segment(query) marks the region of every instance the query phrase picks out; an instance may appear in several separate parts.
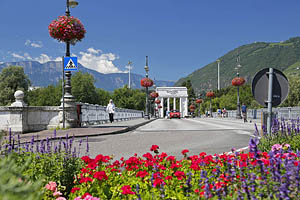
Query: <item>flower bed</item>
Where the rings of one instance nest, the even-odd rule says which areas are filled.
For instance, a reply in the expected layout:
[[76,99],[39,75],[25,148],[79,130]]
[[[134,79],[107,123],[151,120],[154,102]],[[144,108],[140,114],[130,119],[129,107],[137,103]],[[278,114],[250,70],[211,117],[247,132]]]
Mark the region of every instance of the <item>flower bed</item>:
[[100,154],[93,159],[87,156],[82,157],[85,166],[78,175],[75,181],[77,185],[71,190],[70,199],[78,199],[83,198],[88,195],[102,199],[245,199],[255,199],[259,198],[264,199],[297,199],[300,194],[300,179],[299,175],[300,167],[300,153],[294,153],[287,149],[274,149],[268,153],[264,152],[259,152],[257,148],[257,140],[253,139],[249,143],[250,153],[236,152],[231,154],[215,155],[207,155],[203,152],[198,155],[188,156],[188,150],[183,150],[184,159],[178,160],[173,156],[158,152],[159,147],[155,145],[150,148],[154,155],[149,152],[140,157],[135,155],[127,160],[122,159],[111,162],[111,157]]
[[[297,199],[300,195],[300,152],[291,150],[299,146],[298,140],[300,121],[295,121],[290,125],[283,121],[279,122],[275,120],[272,128],[274,137],[267,136],[259,141],[252,138],[249,143],[249,152],[237,152],[233,150],[229,153],[218,155],[208,155],[204,152],[194,155],[188,155],[189,150],[182,149],[183,159],[178,160],[173,156],[160,151],[158,145],[152,145],[150,151],[141,156],[135,155],[126,160],[122,158],[113,162],[112,157],[99,154],[93,159],[88,156],[78,157],[79,153],[73,145],[74,138],[66,137],[65,141],[56,137],[56,131],[52,138],[36,142],[33,137],[31,142],[20,144],[20,138],[16,139],[10,134],[8,138],[2,141],[0,163],[11,166],[7,168],[2,167],[0,171],[0,182],[6,184],[8,180],[14,180],[14,191],[21,191],[25,188],[27,192],[13,192],[8,188],[0,189],[0,196],[7,199],[14,195],[18,200],[21,195],[24,200],[28,199],[32,200],[40,199],[39,194],[44,199],[64,200],[69,199],[83,200],[114,199],[249,199]],[[259,147],[270,152],[260,152]],[[87,154],[89,149],[87,141],[86,146]],[[32,183],[30,187],[26,188],[28,183]],[[19,176],[12,177],[12,173]],[[287,141],[292,142],[287,145]],[[81,146],[82,140],[78,145]]]

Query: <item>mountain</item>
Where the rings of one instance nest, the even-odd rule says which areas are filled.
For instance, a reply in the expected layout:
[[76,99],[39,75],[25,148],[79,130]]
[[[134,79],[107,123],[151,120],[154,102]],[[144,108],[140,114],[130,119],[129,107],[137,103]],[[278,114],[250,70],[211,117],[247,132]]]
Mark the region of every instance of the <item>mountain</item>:
[[[283,71],[288,77],[298,75],[300,74],[300,37],[296,37],[285,41],[276,43],[258,42],[241,46],[229,52],[216,60],[220,59],[220,84],[221,88],[231,85],[231,81],[237,74],[236,68],[237,64],[237,55],[240,55],[240,62],[241,66],[239,71],[240,75],[245,78],[247,83],[251,83],[252,80],[256,73],[262,69],[271,67]],[[186,77],[182,78],[175,83],[175,86],[178,86],[188,79],[190,79],[196,93],[206,92],[209,89],[217,89],[217,60],[193,72]]]
[[[31,81],[32,86],[38,86],[42,87],[50,85],[56,85],[62,77],[62,62],[51,61],[42,64],[36,61],[25,61],[21,62],[12,62],[4,63],[0,65],[0,71],[5,67],[13,65],[18,66],[22,66],[26,75],[28,76]],[[105,74],[97,72],[97,71],[86,68],[79,63],[78,64],[78,69],[83,72],[87,72],[93,75],[96,81],[94,85],[98,88],[101,88],[105,90],[112,91],[115,89],[122,87],[126,84],[128,85],[128,73],[115,73]],[[141,88],[140,81],[144,76],[137,74],[131,73],[131,88]],[[156,80],[155,82],[156,86],[173,86],[175,82],[169,81]],[[74,72],[71,73],[74,74]]]

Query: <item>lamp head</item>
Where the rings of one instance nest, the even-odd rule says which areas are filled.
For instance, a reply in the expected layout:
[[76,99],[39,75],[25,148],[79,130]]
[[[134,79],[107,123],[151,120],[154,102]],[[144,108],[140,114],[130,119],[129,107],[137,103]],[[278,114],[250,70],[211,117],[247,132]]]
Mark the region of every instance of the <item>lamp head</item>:
[[149,67],[146,65],[144,68],[147,73],[149,71]]
[[75,8],[78,4],[79,3],[75,0],[69,0],[69,5],[71,8]]

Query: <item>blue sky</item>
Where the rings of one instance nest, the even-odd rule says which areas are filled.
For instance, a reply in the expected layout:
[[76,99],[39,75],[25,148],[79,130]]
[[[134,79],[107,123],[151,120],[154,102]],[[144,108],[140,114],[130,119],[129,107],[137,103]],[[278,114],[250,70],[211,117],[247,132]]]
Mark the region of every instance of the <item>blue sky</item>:
[[[278,42],[300,35],[300,0],[294,0],[149,0],[78,0],[79,6],[71,10],[71,15],[79,18],[85,26],[87,33],[84,39],[71,48],[71,52],[78,57],[80,62],[87,67],[104,73],[115,72],[124,72],[129,60],[133,62],[133,73],[144,74],[145,56],[149,56],[150,77],[161,80],[177,80],[214,61],[228,52],[239,46],[257,41]],[[58,59],[65,54],[65,44],[56,41],[50,37],[47,28],[51,21],[61,15],[65,15],[65,0],[19,0],[15,1],[9,0],[0,0],[0,62],[5,62],[27,60],[36,60],[42,62]]]

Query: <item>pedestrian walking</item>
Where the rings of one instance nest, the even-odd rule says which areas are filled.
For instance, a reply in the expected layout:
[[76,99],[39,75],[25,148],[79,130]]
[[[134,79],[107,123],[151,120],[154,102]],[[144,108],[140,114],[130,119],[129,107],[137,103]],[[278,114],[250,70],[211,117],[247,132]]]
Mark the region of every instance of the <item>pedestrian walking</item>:
[[225,106],[222,111],[222,116],[223,118],[227,117],[227,112]]
[[106,108],[106,112],[110,113],[109,114],[109,119],[111,123],[115,120],[114,119],[115,106],[112,99],[110,99],[109,103]]
[[242,116],[244,120],[244,123],[247,122],[247,107],[243,102],[241,109],[242,107]]

